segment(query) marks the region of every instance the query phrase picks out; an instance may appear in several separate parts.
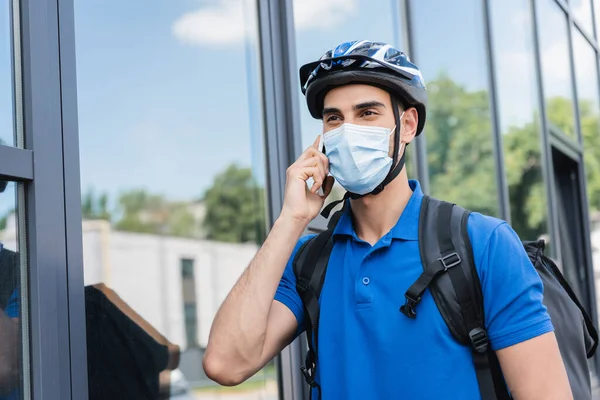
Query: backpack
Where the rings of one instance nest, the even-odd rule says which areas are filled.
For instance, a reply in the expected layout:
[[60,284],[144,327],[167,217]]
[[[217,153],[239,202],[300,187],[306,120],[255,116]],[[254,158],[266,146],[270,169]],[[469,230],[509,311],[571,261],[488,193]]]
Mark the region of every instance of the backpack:
[[[471,348],[480,392],[482,399],[500,400],[511,399],[496,354],[491,348],[485,327],[482,289],[475,265],[466,224],[471,212],[451,203],[424,195],[419,218],[419,248],[424,271],[405,293],[405,303],[399,307],[399,312],[410,318],[417,318],[417,307],[424,292],[429,289],[440,312],[454,338],[459,342]],[[555,333],[575,399],[591,399],[591,385],[587,359],[594,356],[598,342],[598,335],[592,321],[554,262],[543,253],[545,245],[543,240],[522,243],[544,286],[543,302],[547,309],[555,329]],[[305,362],[301,369],[307,383],[317,389],[320,397],[320,386],[315,382],[318,348],[319,298],[324,281],[329,257],[333,247],[333,230],[344,210],[339,210],[332,216],[327,229],[303,244],[294,257],[293,266],[297,281],[296,288],[304,304],[305,324],[308,346]]]

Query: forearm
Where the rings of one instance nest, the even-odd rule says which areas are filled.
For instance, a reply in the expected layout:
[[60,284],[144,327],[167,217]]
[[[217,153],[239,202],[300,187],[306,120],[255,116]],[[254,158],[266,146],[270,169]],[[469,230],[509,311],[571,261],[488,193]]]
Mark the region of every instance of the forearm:
[[276,291],[286,265],[298,240],[302,234],[305,228],[304,224],[288,219],[279,218],[276,222],[264,243],[229,294],[219,310],[212,325],[205,361],[210,358],[213,370],[234,369],[241,371],[246,371],[255,367],[261,362],[263,353],[270,311]]
[[0,395],[8,393],[15,388],[18,383],[19,377],[19,364],[18,360],[19,354],[19,330],[18,319],[13,319],[7,316],[2,309],[0,311]]

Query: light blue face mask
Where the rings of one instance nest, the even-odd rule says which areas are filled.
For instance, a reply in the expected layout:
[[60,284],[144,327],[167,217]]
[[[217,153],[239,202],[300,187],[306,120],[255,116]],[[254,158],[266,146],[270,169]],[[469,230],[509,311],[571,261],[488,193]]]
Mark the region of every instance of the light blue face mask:
[[330,173],[343,188],[349,192],[362,195],[372,192],[378,185],[382,183],[390,171],[393,161],[389,155],[390,137],[395,128],[390,129],[382,127],[365,126],[346,123],[341,126],[324,134],[323,140],[327,156],[329,160],[329,167]]

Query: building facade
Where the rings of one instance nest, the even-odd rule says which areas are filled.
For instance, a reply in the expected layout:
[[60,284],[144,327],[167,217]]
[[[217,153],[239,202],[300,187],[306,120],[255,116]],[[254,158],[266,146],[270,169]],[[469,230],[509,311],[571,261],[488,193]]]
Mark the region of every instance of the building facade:
[[[286,169],[321,132],[321,122],[311,118],[299,89],[298,66],[319,58],[326,50],[342,42],[361,39],[384,41],[404,50],[423,71],[429,94],[428,116],[424,132],[408,150],[408,176],[419,180],[425,192],[508,221],[523,239],[543,239],[587,309],[598,322],[600,271],[600,89],[599,76],[600,0],[214,0],[202,2],[144,0],[89,2],[78,0],[7,0],[0,7],[0,242],[2,251],[19,261],[16,268],[0,264],[0,289],[0,325],[10,319],[19,321],[19,330],[6,331],[21,351],[11,353],[14,375],[1,389],[20,399],[93,399],[88,353],[95,353],[86,328],[86,288],[101,283],[113,290],[125,303],[182,352],[177,372],[188,385],[187,397],[197,399],[306,399],[308,392],[299,368],[304,356],[303,336],[294,342],[253,379],[234,390],[217,387],[202,374],[201,358],[218,307],[256,252],[281,210]],[[307,230],[322,231],[326,222],[318,217]],[[600,370],[597,357],[589,365],[594,378]],[[344,193],[337,187],[331,200]]]

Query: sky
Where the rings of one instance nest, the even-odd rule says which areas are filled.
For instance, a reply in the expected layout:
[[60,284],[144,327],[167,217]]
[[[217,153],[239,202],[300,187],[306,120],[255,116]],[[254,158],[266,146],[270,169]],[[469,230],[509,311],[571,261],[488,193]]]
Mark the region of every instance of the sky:
[[[250,0],[153,0],[103,1],[75,0],[75,18],[81,173],[82,190],[106,191],[114,199],[122,190],[144,188],[176,200],[197,199],[210,186],[215,175],[232,162],[252,168],[258,181],[264,183],[264,156],[263,129],[255,3]],[[450,2],[420,0],[414,3],[412,21],[416,33],[414,54],[408,54],[420,66],[427,82],[443,70],[470,90],[485,90],[488,80],[480,0],[457,0]],[[397,0],[294,0],[297,67],[321,56],[325,51],[343,41],[363,39],[389,42],[403,50],[404,38],[396,15],[400,15]],[[493,29],[500,90],[501,121],[505,126],[530,121],[535,101],[532,48],[529,29],[522,23],[528,19],[529,1],[507,0],[493,3]],[[12,138],[12,105],[8,0],[4,0],[0,9],[0,138]],[[556,60],[566,46],[566,36],[558,30],[544,30],[542,59],[545,64],[545,76],[552,84],[547,92],[553,94],[568,82],[568,74]],[[303,148],[312,143],[321,130],[320,122],[311,119],[299,90]],[[549,6],[540,7],[540,19],[556,12],[553,0],[545,0]],[[579,7],[585,7],[586,0],[579,0]],[[590,70],[583,64],[581,73]]]

